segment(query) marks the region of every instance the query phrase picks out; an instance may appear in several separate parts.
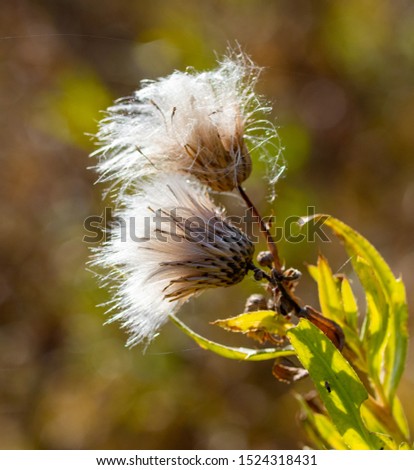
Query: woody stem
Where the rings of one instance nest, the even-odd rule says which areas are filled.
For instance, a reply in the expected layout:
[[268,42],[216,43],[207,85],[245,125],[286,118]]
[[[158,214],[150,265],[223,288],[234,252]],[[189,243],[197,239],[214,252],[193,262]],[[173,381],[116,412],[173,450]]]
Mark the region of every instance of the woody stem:
[[253,214],[258,220],[261,232],[265,235],[266,240],[268,248],[271,253],[273,257],[273,262],[274,266],[277,271],[281,272],[282,266],[280,260],[276,243],[273,238],[270,232],[268,227],[261,216],[256,208],[246,193],[240,185],[238,185],[237,188],[241,196],[250,210],[251,210]]

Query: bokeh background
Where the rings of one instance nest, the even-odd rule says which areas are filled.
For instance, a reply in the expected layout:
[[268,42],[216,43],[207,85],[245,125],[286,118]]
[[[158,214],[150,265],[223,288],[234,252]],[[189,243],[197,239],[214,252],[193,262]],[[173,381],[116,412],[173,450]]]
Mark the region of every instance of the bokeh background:
[[[414,249],[414,3],[410,0],[356,0],[338,1],[282,0],[142,1],[120,0],[2,0],[0,20],[0,310],[0,448],[9,449],[261,449],[300,448],[307,443],[297,418],[298,406],[293,393],[313,388],[307,380],[293,386],[281,385],[271,376],[271,363],[237,363],[199,349],[173,325],[167,325],[143,355],[142,348],[125,349],[126,334],[114,324],[104,326],[104,308],[95,306],[109,299],[85,266],[89,253],[83,240],[85,217],[102,214],[105,204],[88,156],[95,146],[87,133],[94,133],[101,113],[114,99],[131,93],[143,78],[155,78],[190,65],[201,70],[215,65],[215,55],[238,43],[264,69],[258,91],[271,100],[288,168],[277,188],[277,200],[269,205],[262,164],[257,166],[245,186],[265,214],[276,213],[279,222],[291,215],[305,215],[309,205],[340,218],[368,237],[382,253],[396,274],[402,273],[413,305]],[[241,285],[208,293],[187,305],[181,316],[199,332],[231,345],[247,344],[244,338],[218,331],[208,321],[241,313],[247,295],[258,290],[250,279]],[[314,263],[319,250],[327,255],[334,269],[352,275],[345,253],[339,243],[282,243],[279,248],[288,265],[301,269],[305,273],[298,293],[304,301],[317,306],[316,288],[306,273],[305,263]],[[413,342],[400,394],[412,426],[414,421],[413,388]]]

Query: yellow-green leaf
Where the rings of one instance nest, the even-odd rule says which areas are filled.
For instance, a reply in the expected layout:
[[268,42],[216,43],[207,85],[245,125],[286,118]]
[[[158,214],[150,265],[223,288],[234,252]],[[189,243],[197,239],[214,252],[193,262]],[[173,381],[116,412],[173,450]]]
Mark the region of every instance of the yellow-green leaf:
[[310,275],[315,282],[318,282],[319,279],[318,278],[319,274],[318,267],[314,265],[307,265],[307,268]]
[[349,448],[345,443],[335,426],[329,418],[329,417],[321,413],[316,412],[312,409],[311,409],[302,396],[298,395],[297,398],[301,406],[304,415],[301,419],[301,424],[307,429],[307,433],[311,436],[315,443],[319,448],[338,450],[348,450]]
[[287,318],[271,310],[260,310],[262,311],[249,312],[233,317],[221,320],[217,320],[211,324],[213,324],[232,332],[239,332],[250,336],[261,341],[269,339],[269,336],[276,336],[285,337],[287,331],[294,326]]
[[291,329],[287,334],[303,366],[307,369],[334,424],[348,446],[352,449],[379,449],[381,446],[377,439],[367,430],[361,418],[360,410],[361,404],[368,398],[368,393],[355,372],[338,350],[324,334],[307,320],[301,319],[297,327]]
[[382,441],[383,445],[382,449],[389,450],[398,450],[397,444],[393,438],[387,434],[379,433],[375,432],[375,435]]
[[346,323],[350,325],[355,331],[357,331],[358,309],[357,303],[350,284],[349,280],[345,277],[343,277],[341,285],[341,289],[342,303],[346,319]]
[[387,334],[388,340],[385,355],[385,361],[384,368],[386,372],[384,380],[384,384],[387,395],[391,402],[394,397],[398,385],[404,370],[408,344],[408,307],[406,301],[405,287],[401,279],[397,279],[394,285],[390,305],[390,316],[388,324],[388,330]]
[[[377,355],[384,351],[382,373],[380,379],[384,390],[383,394],[391,404],[404,369],[408,340],[408,311],[404,286],[401,279],[396,279],[389,267],[377,250],[361,235],[339,220],[329,216],[319,214],[302,220],[302,223],[307,223],[310,219],[324,220],[324,224],[329,226],[344,243],[355,270],[365,290],[370,292],[371,302],[371,312],[382,316],[381,324],[386,330],[383,335],[386,342],[385,345],[381,343],[379,334],[374,341],[379,348]],[[367,276],[367,265],[371,271],[371,275]],[[384,297],[386,308],[380,298]],[[369,324],[367,328],[373,328]]]
[[209,340],[197,334],[175,316],[170,315],[170,319],[183,331],[197,343],[201,347],[224,357],[237,360],[252,361],[260,361],[274,359],[280,357],[296,355],[292,349],[278,349],[272,348],[256,349],[244,348],[242,347],[238,348],[226,346]]
[[320,307],[324,316],[335,321],[342,327],[344,323],[344,314],[337,280],[334,277],[328,262],[321,254],[318,258],[317,270],[318,268],[318,290]]
[[363,339],[367,356],[367,361],[369,376],[373,383],[376,384],[377,390],[382,388],[381,381],[383,376],[385,351],[387,338],[386,339],[388,318],[388,310],[389,308],[379,282],[375,273],[365,259],[357,255],[353,264],[364,287],[367,304],[367,319],[364,331]]
[[388,424],[384,418],[384,412],[382,407],[380,406],[371,398],[371,397],[363,403],[361,407],[361,415],[366,426],[371,432],[387,435],[391,434],[388,428]]
[[[345,309],[343,302],[341,290],[342,279],[335,278],[329,265],[328,261],[321,254],[318,258],[318,262],[317,266],[311,267],[313,273],[312,275],[318,284],[318,288],[319,300],[322,312],[326,318],[332,319],[339,324],[342,329],[345,336],[346,346],[343,352],[344,355],[354,358],[354,362],[363,370],[366,368],[361,350],[361,346],[357,328],[356,321],[352,320],[351,324],[347,322],[348,313]],[[352,304],[352,302],[348,297],[347,302]],[[348,308],[352,308],[352,305],[347,305]]]
[[410,432],[405,414],[401,403],[398,397],[396,396],[393,402],[392,414],[399,429],[402,434],[403,438],[408,441],[410,438]]

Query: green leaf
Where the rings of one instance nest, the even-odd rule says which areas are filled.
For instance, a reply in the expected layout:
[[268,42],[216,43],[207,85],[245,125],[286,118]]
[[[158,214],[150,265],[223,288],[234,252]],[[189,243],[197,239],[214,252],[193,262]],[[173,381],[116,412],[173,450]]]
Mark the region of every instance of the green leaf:
[[410,438],[410,432],[405,414],[401,402],[396,396],[393,402],[392,414],[399,429],[402,434],[403,438],[408,441]]
[[401,405],[398,399],[396,398],[393,403],[393,410],[384,409],[381,403],[380,403],[371,397],[361,405],[361,414],[366,427],[372,432],[380,434],[383,442],[386,442],[382,436],[387,436],[389,448],[396,449],[398,443],[409,440],[409,431]]
[[[366,370],[363,355],[361,351],[361,344],[355,319],[348,323],[347,320],[349,313],[345,309],[342,295],[341,286],[344,279],[335,278],[326,258],[320,255],[318,258],[318,265],[311,267],[313,273],[312,275],[318,284],[318,288],[319,300],[322,312],[325,317],[333,320],[340,325],[345,336],[346,346],[343,352],[346,357],[352,357],[355,364],[362,370]],[[348,289],[347,308],[356,308],[356,304],[352,306],[353,294]],[[355,311],[353,315],[355,318]]]
[[[395,278],[390,268],[375,248],[361,235],[339,220],[328,216],[319,214],[302,220],[303,224],[312,219],[322,219],[344,243],[347,251],[352,261],[355,270],[365,290],[370,293],[370,316],[380,315],[383,320],[376,319],[379,323],[373,328],[377,328],[380,322],[386,330],[383,335],[385,344],[381,343],[379,334],[374,338],[379,354],[385,350],[382,371],[380,378],[384,391],[384,395],[391,404],[404,369],[407,351],[408,339],[408,311],[403,280]],[[371,271],[368,276],[367,265]],[[372,331],[373,325],[367,325]]]
[[272,310],[262,310],[260,311],[250,312],[226,319],[222,320],[217,320],[211,324],[221,327],[229,331],[242,333],[247,335],[262,342],[275,336],[285,337],[288,330],[294,326],[288,319]]
[[357,332],[358,310],[358,306],[349,281],[346,277],[343,277],[341,285],[341,289],[342,303],[344,311],[346,322],[352,328]]
[[308,264],[307,267],[309,273],[313,280],[318,283],[319,278],[318,280],[319,274],[318,268],[317,266]]
[[360,412],[360,406],[368,397],[368,393],[353,369],[328,338],[317,328],[305,319],[301,319],[297,327],[291,329],[287,334],[303,366],[307,369],[334,424],[348,446],[352,449],[379,449],[381,446],[378,441],[366,428],[362,420]]
[[309,406],[301,395],[297,395],[297,399],[299,400],[304,416],[301,417],[301,424],[307,429],[307,434],[311,436],[318,448],[332,449],[337,450],[348,450],[348,447],[332,422],[326,415],[316,412]]
[[397,444],[393,438],[387,434],[380,433],[375,432],[375,435],[382,441],[383,445],[382,449],[389,450],[398,450]]
[[382,388],[381,379],[383,373],[384,363],[384,356],[386,345],[386,340],[388,317],[388,305],[376,275],[365,259],[357,256],[354,261],[354,267],[365,290],[367,305],[367,319],[364,331],[363,339],[367,356],[367,361],[369,376],[374,383],[377,390]]
[[238,348],[226,346],[209,340],[197,334],[175,316],[170,315],[170,319],[183,331],[197,343],[200,347],[211,351],[221,356],[231,359],[249,361],[261,361],[273,359],[280,357],[291,356],[296,354],[292,349],[278,349],[270,348],[260,349]]
[[361,415],[366,426],[370,431],[376,433],[386,435],[391,439],[389,427],[386,418],[384,420],[384,411],[371,397],[361,405]]
[[384,368],[386,372],[384,381],[386,393],[391,401],[392,400],[404,370],[408,344],[408,307],[406,301],[405,287],[401,279],[397,279],[395,283],[391,298],[390,309],[390,316],[388,324],[388,340],[385,358]]
[[317,267],[318,271],[318,276],[317,276],[319,300],[321,310],[324,316],[335,321],[342,327],[344,323],[344,313],[340,293],[338,287],[338,282],[333,275],[327,260],[319,254]]
[[352,360],[347,355],[345,350],[343,353],[351,363],[361,371],[363,372],[367,372],[367,364],[365,351],[363,349],[358,326],[358,306],[349,281],[346,276],[342,275],[340,289],[341,301],[343,309],[345,323],[343,329],[346,339],[346,343],[351,351]]

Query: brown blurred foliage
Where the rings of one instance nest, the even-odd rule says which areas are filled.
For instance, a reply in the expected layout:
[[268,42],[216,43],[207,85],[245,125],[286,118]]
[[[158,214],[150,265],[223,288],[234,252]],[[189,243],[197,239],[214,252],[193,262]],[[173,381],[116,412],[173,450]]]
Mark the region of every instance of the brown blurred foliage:
[[[409,0],[350,0],[343,2],[300,0],[216,0],[205,2],[178,0],[139,2],[124,0],[5,0],[0,18],[0,157],[1,161],[0,300],[0,447],[17,449],[128,448],[144,449],[299,448],[306,443],[296,420],[297,406],[291,388],[273,380],[270,363],[236,363],[198,349],[172,325],[167,325],[145,354],[140,348],[124,349],[125,335],[116,324],[104,326],[104,309],[95,306],[109,299],[85,266],[89,249],[83,241],[83,219],[105,209],[88,156],[94,144],[85,133],[95,133],[99,112],[118,97],[131,93],[143,78],[155,78],[186,67],[206,68],[215,65],[215,52],[221,55],[228,45],[240,44],[264,70],[259,90],[273,101],[288,170],[277,186],[278,197],[272,206],[265,202],[267,191],[259,164],[246,187],[265,213],[275,212],[280,221],[291,215],[306,215],[307,205],[340,218],[371,239],[397,274],[402,273],[408,289],[409,302],[413,304],[414,216],[414,4]],[[208,325],[208,321],[241,313],[247,295],[257,290],[251,280],[240,286],[202,296],[188,305],[182,315],[198,331],[232,345],[241,340]],[[318,250],[324,251],[333,267],[352,275],[346,255],[338,243],[281,243],[280,250],[289,265],[305,271],[304,262],[314,263]],[[412,395],[414,356],[412,351],[400,392],[410,420],[414,422]],[[317,306],[315,287],[305,274],[299,290],[302,299]],[[303,381],[294,390],[309,391],[312,383]]]

